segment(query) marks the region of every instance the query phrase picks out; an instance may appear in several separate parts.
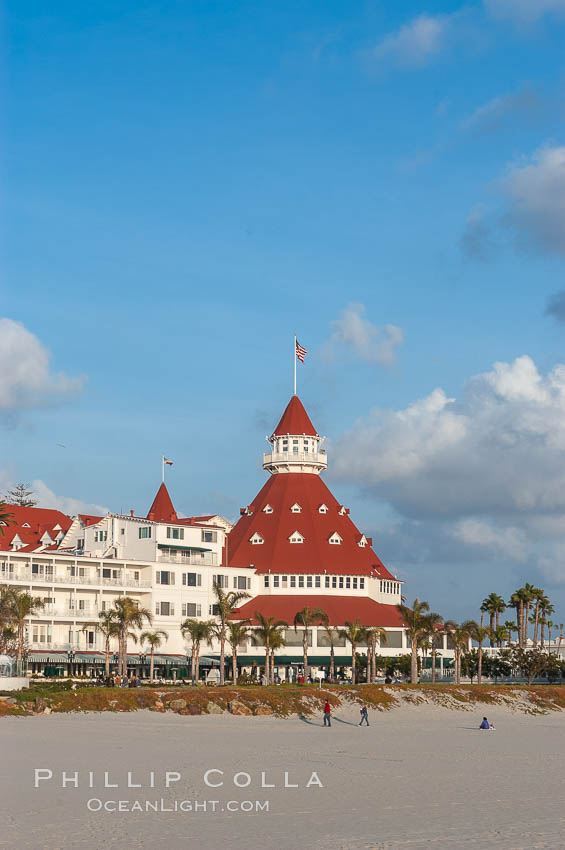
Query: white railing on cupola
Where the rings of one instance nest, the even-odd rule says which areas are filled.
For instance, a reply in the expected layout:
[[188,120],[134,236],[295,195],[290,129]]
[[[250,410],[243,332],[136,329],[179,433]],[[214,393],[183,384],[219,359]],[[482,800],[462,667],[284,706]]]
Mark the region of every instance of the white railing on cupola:
[[317,473],[327,468],[327,456],[325,450],[322,449],[316,452],[295,452],[291,451],[263,453],[263,468],[273,473],[278,472],[290,472],[297,471]]

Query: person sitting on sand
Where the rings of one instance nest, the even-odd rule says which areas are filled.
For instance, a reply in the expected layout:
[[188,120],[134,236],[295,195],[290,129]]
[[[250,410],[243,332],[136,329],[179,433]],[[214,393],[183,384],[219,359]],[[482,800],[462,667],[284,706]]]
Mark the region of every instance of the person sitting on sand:
[[483,717],[482,723],[480,725],[479,729],[484,730],[495,730],[495,729],[494,725],[490,724],[487,718]]

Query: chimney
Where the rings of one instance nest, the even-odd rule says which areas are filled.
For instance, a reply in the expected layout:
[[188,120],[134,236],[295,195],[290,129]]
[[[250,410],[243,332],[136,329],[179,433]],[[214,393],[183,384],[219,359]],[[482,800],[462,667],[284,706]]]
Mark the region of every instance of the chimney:
[[130,516],[133,517],[134,515],[134,510],[132,509],[130,509]]

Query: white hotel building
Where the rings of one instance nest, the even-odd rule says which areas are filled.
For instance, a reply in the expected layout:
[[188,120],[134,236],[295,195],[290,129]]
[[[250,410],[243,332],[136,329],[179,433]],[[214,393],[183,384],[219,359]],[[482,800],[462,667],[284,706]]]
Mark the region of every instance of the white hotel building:
[[[159,674],[186,676],[190,645],[181,636],[180,625],[187,617],[209,620],[215,617],[213,580],[228,590],[244,590],[252,598],[240,608],[240,615],[255,623],[255,611],[287,621],[286,646],[274,659],[282,676],[302,659],[302,634],[291,626],[296,613],[305,606],[323,608],[334,627],[359,618],[364,626],[384,626],[388,639],[379,652],[392,657],[409,651],[402,622],[396,607],[402,596],[402,581],[390,573],[372,549],[372,542],[355,527],[346,508],[337,501],[319,476],[328,464],[322,442],[298,397],[294,395],[269,440],[272,450],[263,456],[263,466],[270,477],[251,504],[241,509],[241,517],[234,527],[219,515],[178,518],[165,485],[161,485],[146,516],[112,514],[102,517],[79,515],[72,519],[60,512],[38,508],[13,507],[14,523],[5,527],[0,542],[0,584],[21,588],[42,599],[44,606],[27,624],[28,668],[30,672],[92,674],[104,666],[103,639],[90,624],[120,596],[128,595],[153,613],[153,628],[165,631],[168,637],[155,658]],[[313,627],[308,634],[312,667],[328,667],[330,648],[322,627]],[[237,651],[242,667],[264,662],[264,648],[249,641]],[[142,647],[130,643],[130,668],[138,672],[147,669]],[[342,639],[336,645],[336,665],[350,666],[350,646]],[[218,661],[219,647],[202,647],[203,667]],[[443,657],[453,654],[444,648]]]

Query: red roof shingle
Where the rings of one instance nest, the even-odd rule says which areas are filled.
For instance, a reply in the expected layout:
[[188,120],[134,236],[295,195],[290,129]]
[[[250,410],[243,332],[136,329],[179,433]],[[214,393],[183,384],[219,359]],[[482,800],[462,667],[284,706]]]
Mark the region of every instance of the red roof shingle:
[[404,624],[402,618],[395,605],[382,604],[368,597],[317,595],[283,595],[274,594],[258,596],[242,605],[235,614],[237,619],[249,619],[256,625],[255,612],[260,612],[266,617],[273,617],[292,625],[297,612],[305,607],[322,609],[327,613],[330,625],[343,627],[346,621],[352,622],[358,618],[363,626],[375,626],[401,628]]
[[289,402],[280,420],[273,433],[273,437],[287,434],[318,436],[317,432],[312,423],[302,403],[297,395],[294,395]]

